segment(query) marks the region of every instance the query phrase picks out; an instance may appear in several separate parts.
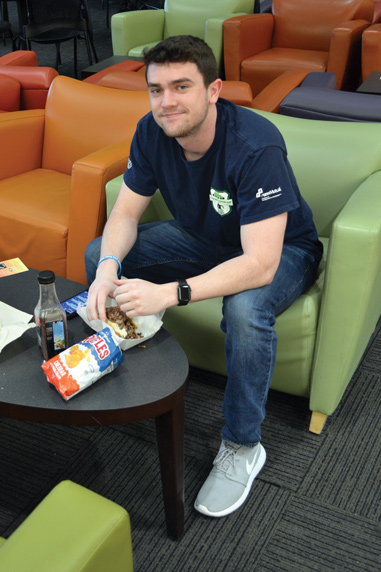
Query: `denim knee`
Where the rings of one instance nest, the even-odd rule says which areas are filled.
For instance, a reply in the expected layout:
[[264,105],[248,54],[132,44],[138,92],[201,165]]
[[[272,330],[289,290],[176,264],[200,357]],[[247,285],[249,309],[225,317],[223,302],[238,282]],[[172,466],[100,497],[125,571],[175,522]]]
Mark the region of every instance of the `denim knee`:
[[259,304],[260,300],[256,299],[254,289],[225,297],[223,303],[223,318],[221,324],[221,328],[225,334],[228,330],[240,338],[243,334],[246,337],[253,334],[253,329],[263,328],[264,323],[271,328],[275,325],[275,317],[271,309],[271,304],[268,308],[263,304]]
[[97,267],[100,256],[101,242],[101,237],[99,237],[92,241],[87,247],[85,253],[85,266],[86,270],[87,282],[90,287],[95,278]]

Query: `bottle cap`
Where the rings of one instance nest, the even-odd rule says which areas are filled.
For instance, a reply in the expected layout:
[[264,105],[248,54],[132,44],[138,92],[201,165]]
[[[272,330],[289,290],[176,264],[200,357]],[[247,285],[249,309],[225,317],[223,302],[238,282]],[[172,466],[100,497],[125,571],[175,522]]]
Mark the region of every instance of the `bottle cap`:
[[38,282],[41,284],[49,284],[54,282],[55,280],[55,275],[53,271],[46,270],[44,271],[39,272],[38,277]]

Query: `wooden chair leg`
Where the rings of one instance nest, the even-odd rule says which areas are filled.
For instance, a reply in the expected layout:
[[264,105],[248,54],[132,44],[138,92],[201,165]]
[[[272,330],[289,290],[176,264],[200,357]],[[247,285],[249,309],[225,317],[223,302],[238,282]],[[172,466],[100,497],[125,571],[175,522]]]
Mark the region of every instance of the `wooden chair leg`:
[[325,423],[327,419],[327,415],[321,413],[316,411],[313,411],[312,413],[309,430],[314,433],[319,435],[322,431]]

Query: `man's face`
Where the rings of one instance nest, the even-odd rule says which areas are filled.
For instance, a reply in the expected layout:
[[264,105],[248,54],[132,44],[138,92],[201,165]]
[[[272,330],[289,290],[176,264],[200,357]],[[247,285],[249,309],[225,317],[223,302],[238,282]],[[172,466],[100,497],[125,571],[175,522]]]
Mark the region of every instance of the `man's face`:
[[195,63],[181,63],[150,64],[148,69],[147,78],[151,107],[154,119],[168,137],[180,138],[198,134],[205,125],[211,103],[216,103],[219,94],[215,95],[214,82],[206,89],[203,78]]

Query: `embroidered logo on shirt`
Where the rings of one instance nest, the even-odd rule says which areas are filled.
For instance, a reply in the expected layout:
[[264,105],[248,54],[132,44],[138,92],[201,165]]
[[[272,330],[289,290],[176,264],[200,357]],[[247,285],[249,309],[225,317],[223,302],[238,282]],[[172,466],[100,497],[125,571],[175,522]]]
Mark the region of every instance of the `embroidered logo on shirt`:
[[267,200],[275,198],[283,194],[282,193],[281,187],[276,188],[278,189],[274,189],[264,193],[262,188],[259,188],[256,194],[256,198],[261,198],[261,201],[267,201]]
[[209,198],[215,211],[221,216],[226,216],[232,211],[233,201],[230,197],[230,193],[223,191],[218,191],[212,188],[211,187]]
[[131,162],[130,157],[128,160],[127,169],[131,169],[132,167],[132,160]]

